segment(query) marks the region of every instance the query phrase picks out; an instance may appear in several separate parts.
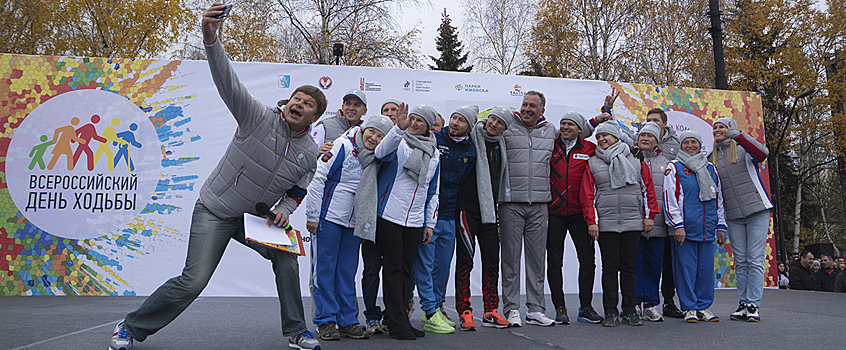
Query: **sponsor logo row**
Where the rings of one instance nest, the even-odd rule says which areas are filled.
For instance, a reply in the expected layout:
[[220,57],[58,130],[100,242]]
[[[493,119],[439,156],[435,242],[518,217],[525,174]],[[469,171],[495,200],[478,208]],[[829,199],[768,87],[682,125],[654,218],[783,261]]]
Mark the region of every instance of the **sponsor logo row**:
[[[434,83],[430,80],[406,80],[401,87],[403,91],[426,93],[433,91],[432,85]],[[478,84],[457,84],[453,87],[456,91],[464,93],[490,93],[489,89],[485,86]],[[382,91],[383,87],[380,83],[370,81],[361,76],[358,89],[362,91],[371,92],[375,92]],[[324,90],[330,90],[333,86],[333,79],[329,76],[322,76],[317,80],[316,85]],[[290,88],[292,84],[290,75],[278,75],[278,88]],[[526,93],[520,85],[515,84],[512,89],[507,91],[510,96],[522,97]]]

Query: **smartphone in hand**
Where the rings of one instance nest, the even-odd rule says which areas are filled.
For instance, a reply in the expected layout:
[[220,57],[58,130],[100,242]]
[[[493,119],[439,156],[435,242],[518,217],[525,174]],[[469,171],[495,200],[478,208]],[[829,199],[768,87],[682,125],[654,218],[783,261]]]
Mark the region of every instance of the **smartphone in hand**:
[[214,18],[222,19],[228,17],[231,10],[233,6],[232,4],[226,4],[224,9],[223,10],[222,14],[219,15]]

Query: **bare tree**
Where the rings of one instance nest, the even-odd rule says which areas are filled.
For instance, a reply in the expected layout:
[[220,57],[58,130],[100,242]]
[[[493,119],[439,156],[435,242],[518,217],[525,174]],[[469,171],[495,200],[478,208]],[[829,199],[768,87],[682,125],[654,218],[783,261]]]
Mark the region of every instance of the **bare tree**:
[[465,31],[470,55],[477,69],[487,73],[493,73],[505,75],[517,73],[528,64],[529,59],[525,52],[525,46],[529,43],[534,17],[537,12],[537,2],[530,0],[462,0],[466,26]]

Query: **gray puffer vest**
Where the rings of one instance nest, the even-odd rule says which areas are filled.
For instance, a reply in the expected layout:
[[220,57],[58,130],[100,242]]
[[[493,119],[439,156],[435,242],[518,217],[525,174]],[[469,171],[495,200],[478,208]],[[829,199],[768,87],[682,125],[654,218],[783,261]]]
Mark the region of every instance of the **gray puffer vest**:
[[[641,190],[642,178],[635,184],[628,184],[621,188],[611,189],[610,165],[598,157],[594,156],[589,159],[588,164],[594,178],[595,192],[594,207],[597,214],[597,222],[600,232],[613,232],[642,231],[645,216],[643,195]],[[625,157],[640,174],[641,165],[640,161],[629,154]]]
[[350,129],[349,122],[345,117],[338,113],[338,114],[327,119],[318,122],[317,125],[323,125],[325,130],[324,142],[333,142],[339,137],[345,133],[346,131]]
[[[317,146],[307,132],[293,133],[282,116],[280,107],[266,106],[249,94],[229,64],[221,45],[217,42],[206,49],[212,77],[221,97],[238,123],[238,128],[224,155],[201,188],[199,201],[215,215],[223,219],[240,219],[246,211],[256,215],[255,204],[262,201],[271,206],[285,196],[295,185],[306,190],[316,168]],[[289,199],[287,204],[280,204],[275,208],[288,217],[297,206]]]
[[676,159],[676,156],[680,149],[680,141],[677,136],[674,129],[670,127],[665,127],[664,135],[659,142],[659,146],[660,146],[665,156],[668,160],[672,160]]
[[718,152],[717,170],[721,183],[726,220],[739,220],[760,212],[770,210],[773,206],[765,189],[764,189],[758,174],[757,163],[739,143],[737,147],[738,160],[736,164],[732,164],[726,159],[730,145],[730,139],[716,145],[714,152]]
[[527,127],[520,118],[515,115],[513,120],[503,134],[505,139],[510,181],[504,193],[500,193],[500,202],[549,203],[552,199],[550,181],[550,163],[557,131],[555,127],[545,120],[532,127]]
[[663,153],[645,152],[645,160],[650,168],[657,201],[659,210],[654,219],[654,229],[651,231],[642,235],[648,238],[661,237],[667,237],[668,233],[665,221],[664,212],[665,208],[664,203],[663,182],[666,170],[670,162]]

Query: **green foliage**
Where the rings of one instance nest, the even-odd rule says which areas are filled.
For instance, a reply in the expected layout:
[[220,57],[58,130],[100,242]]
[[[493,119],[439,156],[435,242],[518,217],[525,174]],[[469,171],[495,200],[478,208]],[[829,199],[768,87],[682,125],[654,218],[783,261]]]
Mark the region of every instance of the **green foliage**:
[[435,66],[429,65],[430,69],[435,70],[468,72],[472,70],[472,65],[461,68],[467,61],[467,54],[462,54],[462,44],[458,39],[458,32],[456,28],[451,25],[451,21],[445,9],[442,15],[442,22],[439,28],[439,37],[436,38],[436,49],[442,53],[439,59],[432,56],[429,57],[435,61]]

